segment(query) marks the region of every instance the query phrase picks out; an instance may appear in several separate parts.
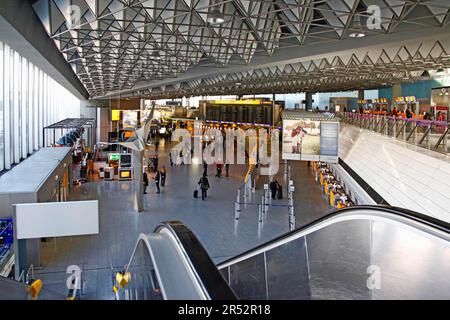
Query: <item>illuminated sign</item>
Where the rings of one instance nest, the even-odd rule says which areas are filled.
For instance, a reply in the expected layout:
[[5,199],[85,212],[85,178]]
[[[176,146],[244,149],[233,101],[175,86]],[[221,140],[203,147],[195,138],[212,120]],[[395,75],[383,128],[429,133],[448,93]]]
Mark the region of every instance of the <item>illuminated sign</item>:
[[119,159],[119,154],[109,154],[109,160],[112,161],[118,161]]
[[131,177],[131,170],[121,170],[119,175],[120,179],[129,178]]
[[272,104],[272,102],[268,101],[264,101],[256,99],[252,99],[254,100],[214,100],[214,104],[228,104],[247,105],[251,105]]
[[119,121],[120,119],[120,110],[112,110],[111,120],[114,121]]

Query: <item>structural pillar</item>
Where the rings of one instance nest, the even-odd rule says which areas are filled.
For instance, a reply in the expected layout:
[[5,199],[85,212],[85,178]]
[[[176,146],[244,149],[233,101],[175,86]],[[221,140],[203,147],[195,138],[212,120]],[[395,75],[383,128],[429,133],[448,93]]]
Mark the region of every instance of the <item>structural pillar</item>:
[[401,83],[396,83],[392,85],[392,94],[391,107],[391,111],[394,106],[395,106],[395,102],[396,98],[401,97],[402,97],[402,88]]
[[307,92],[305,98],[306,101],[305,110],[312,110],[312,104],[313,98],[312,100],[313,93],[311,92]]
[[134,208],[136,212],[140,212],[144,210],[143,195],[143,162],[142,160],[145,152],[141,151],[132,150],[133,173],[133,179],[135,186]]
[[276,122],[277,118],[276,120],[275,109],[275,95],[273,92],[272,97],[272,125],[275,126],[276,124]]
[[360,89],[359,91],[358,89],[358,100],[364,100],[365,98],[364,99],[365,95],[365,91],[364,89]]

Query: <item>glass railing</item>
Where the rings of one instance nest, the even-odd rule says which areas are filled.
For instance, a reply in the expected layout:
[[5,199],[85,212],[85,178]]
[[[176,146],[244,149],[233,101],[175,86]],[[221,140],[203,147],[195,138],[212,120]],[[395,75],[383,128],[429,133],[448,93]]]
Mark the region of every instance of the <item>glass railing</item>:
[[414,118],[407,119],[407,118],[384,115],[365,114],[346,112],[336,114],[344,123],[353,125],[388,136],[431,150],[447,154],[450,153],[450,145],[448,144],[449,128],[449,123],[446,121],[437,121]]
[[450,225],[421,215],[400,209],[380,207],[353,207],[338,211],[304,227],[222,263],[218,267],[233,290],[240,299],[359,299],[366,300],[389,299],[450,299]]
[[130,272],[132,278],[125,290],[120,290],[120,300],[162,300],[163,298],[160,285],[150,253],[145,241],[139,241],[136,247],[135,251],[126,271],[123,274]]

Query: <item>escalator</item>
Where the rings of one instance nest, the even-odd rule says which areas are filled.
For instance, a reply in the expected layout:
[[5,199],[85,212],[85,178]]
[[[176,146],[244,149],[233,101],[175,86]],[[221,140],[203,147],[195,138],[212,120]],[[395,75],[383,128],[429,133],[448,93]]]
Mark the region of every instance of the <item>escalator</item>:
[[198,299],[202,300],[217,299],[355,299],[366,300],[389,299],[450,299],[450,225],[439,220],[399,208],[376,206],[358,206],[335,211],[309,224],[216,265],[212,261],[199,241],[191,231],[180,222],[168,222],[161,224],[152,235],[141,235],[127,269],[132,276],[128,286],[121,290],[121,298],[136,299]]

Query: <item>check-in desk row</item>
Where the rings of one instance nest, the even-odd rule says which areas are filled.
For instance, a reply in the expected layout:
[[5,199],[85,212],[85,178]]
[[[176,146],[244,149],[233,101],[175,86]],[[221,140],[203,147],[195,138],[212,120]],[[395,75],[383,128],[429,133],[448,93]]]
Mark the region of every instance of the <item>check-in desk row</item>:
[[325,194],[328,198],[331,206],[338,208],[343,208],[354,205],[353,204],[346,193],[343,187],[326,164],[322,162],[313,162],[313,169],[315,173],[316,181],[318,181],[322,187]]

